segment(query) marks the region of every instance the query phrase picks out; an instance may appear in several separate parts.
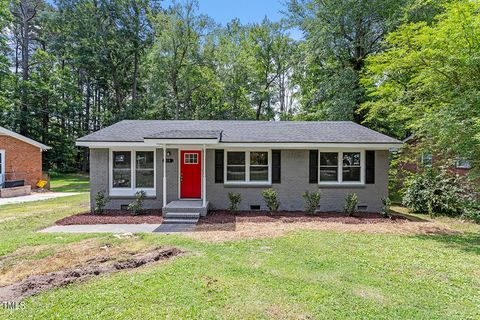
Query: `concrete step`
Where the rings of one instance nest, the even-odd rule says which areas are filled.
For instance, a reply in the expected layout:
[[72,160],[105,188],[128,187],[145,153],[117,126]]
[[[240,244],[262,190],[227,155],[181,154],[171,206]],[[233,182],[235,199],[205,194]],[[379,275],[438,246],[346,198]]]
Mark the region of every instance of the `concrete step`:
[[162,210],[164,210],[164,213],[197,213],[202,210],[202,208],[196,207],[166,207]]
[[165,218],[170,219],[170,218],[175,219],[199,219],[200,215],[200,213],[198,212],[168,212],[165,214]]
[[203,202],[199,200],[178,200],[176,201],[172,201],[166,205],[163,209],[163,214],[172,213],[200,213],[201,216],[206,216],[208,209],[208,200],[205,206],[203,206]]
[[168,218],[164,220],[163,224],[195,224],[197,223],[199,219],[184,219],[186,218],[180,219]]

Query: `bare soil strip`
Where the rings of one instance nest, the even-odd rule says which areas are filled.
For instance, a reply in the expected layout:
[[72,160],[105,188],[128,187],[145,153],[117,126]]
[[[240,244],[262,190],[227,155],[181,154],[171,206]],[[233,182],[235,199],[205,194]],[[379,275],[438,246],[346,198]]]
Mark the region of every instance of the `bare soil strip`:
[[157,249],[144,253],[132,255],[132,257],[119,261],[112,261],[112,257],[100,257],[90,260],[86,264],[77,266],[77,267],[56,272],[29,276],[24,280],[4,287],[0,287],[0,301],[18,301],[41,292],[51,289],[82,281],[89,278],[103,274],[108,274],[130,269],[135,269],[145,265],[163,261],[184,253],[180,250],[175,248],[157,248]]

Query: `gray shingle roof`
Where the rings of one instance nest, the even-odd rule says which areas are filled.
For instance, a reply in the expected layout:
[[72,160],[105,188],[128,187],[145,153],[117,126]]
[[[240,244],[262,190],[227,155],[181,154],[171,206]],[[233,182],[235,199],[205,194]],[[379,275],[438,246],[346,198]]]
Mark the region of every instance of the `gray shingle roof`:
[[220,130],[166,130],[168,131],[163,131],[144,137],[147,139],[220,139],[222,131]]
[[393,144],[402,142],[355,123],[347,121],[330,122],[274,121],[251,121],[179,120],[125,120],[78,139],[79,142],[143,142],[145,138],[172,139],[203,138],[216,138],[220,135],[220,142],[237,143],[244,142],[285,143],[384,143]]

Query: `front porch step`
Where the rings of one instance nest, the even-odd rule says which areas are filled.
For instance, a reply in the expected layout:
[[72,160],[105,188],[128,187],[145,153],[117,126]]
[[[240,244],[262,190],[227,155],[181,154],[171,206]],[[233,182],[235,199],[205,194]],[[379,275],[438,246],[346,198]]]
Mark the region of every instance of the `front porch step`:
[[164,224],[195,224],[197,223],[199,219],[178,218],[166,218],[163,223]]
[[203,209],[201,208],[191,207],[193,208],[187,207],[177,208],[173,207],[173,208],[166,207],[163,211],[165,214],[172,213],[198,213],[198,212]]
[[163,209],[163,213],[166,218],[169,213],[190,214],[190,213],[194,214],[198,214],[201,216],[206,216],[208,209],[208,201],[206,205],[207,206],[203,206],[203,202],[200,200],[179,200],[175,201],[172,201],[166,205]]
[[200,217],[200,213],[198,212],[168,212],[165,214],[165,218],[168,219],[199,219]]

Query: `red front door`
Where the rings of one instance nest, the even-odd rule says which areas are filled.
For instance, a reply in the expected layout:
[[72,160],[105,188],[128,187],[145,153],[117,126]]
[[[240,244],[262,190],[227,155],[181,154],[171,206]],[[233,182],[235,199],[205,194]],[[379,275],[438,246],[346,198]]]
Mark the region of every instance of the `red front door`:
[[201,159],[201,151],[183,151],[182,149],[180,156],[181,165],[180,172],[180,197],[183,198],[193,199],[197,199],[201,198],[201,170],[202,166]]

